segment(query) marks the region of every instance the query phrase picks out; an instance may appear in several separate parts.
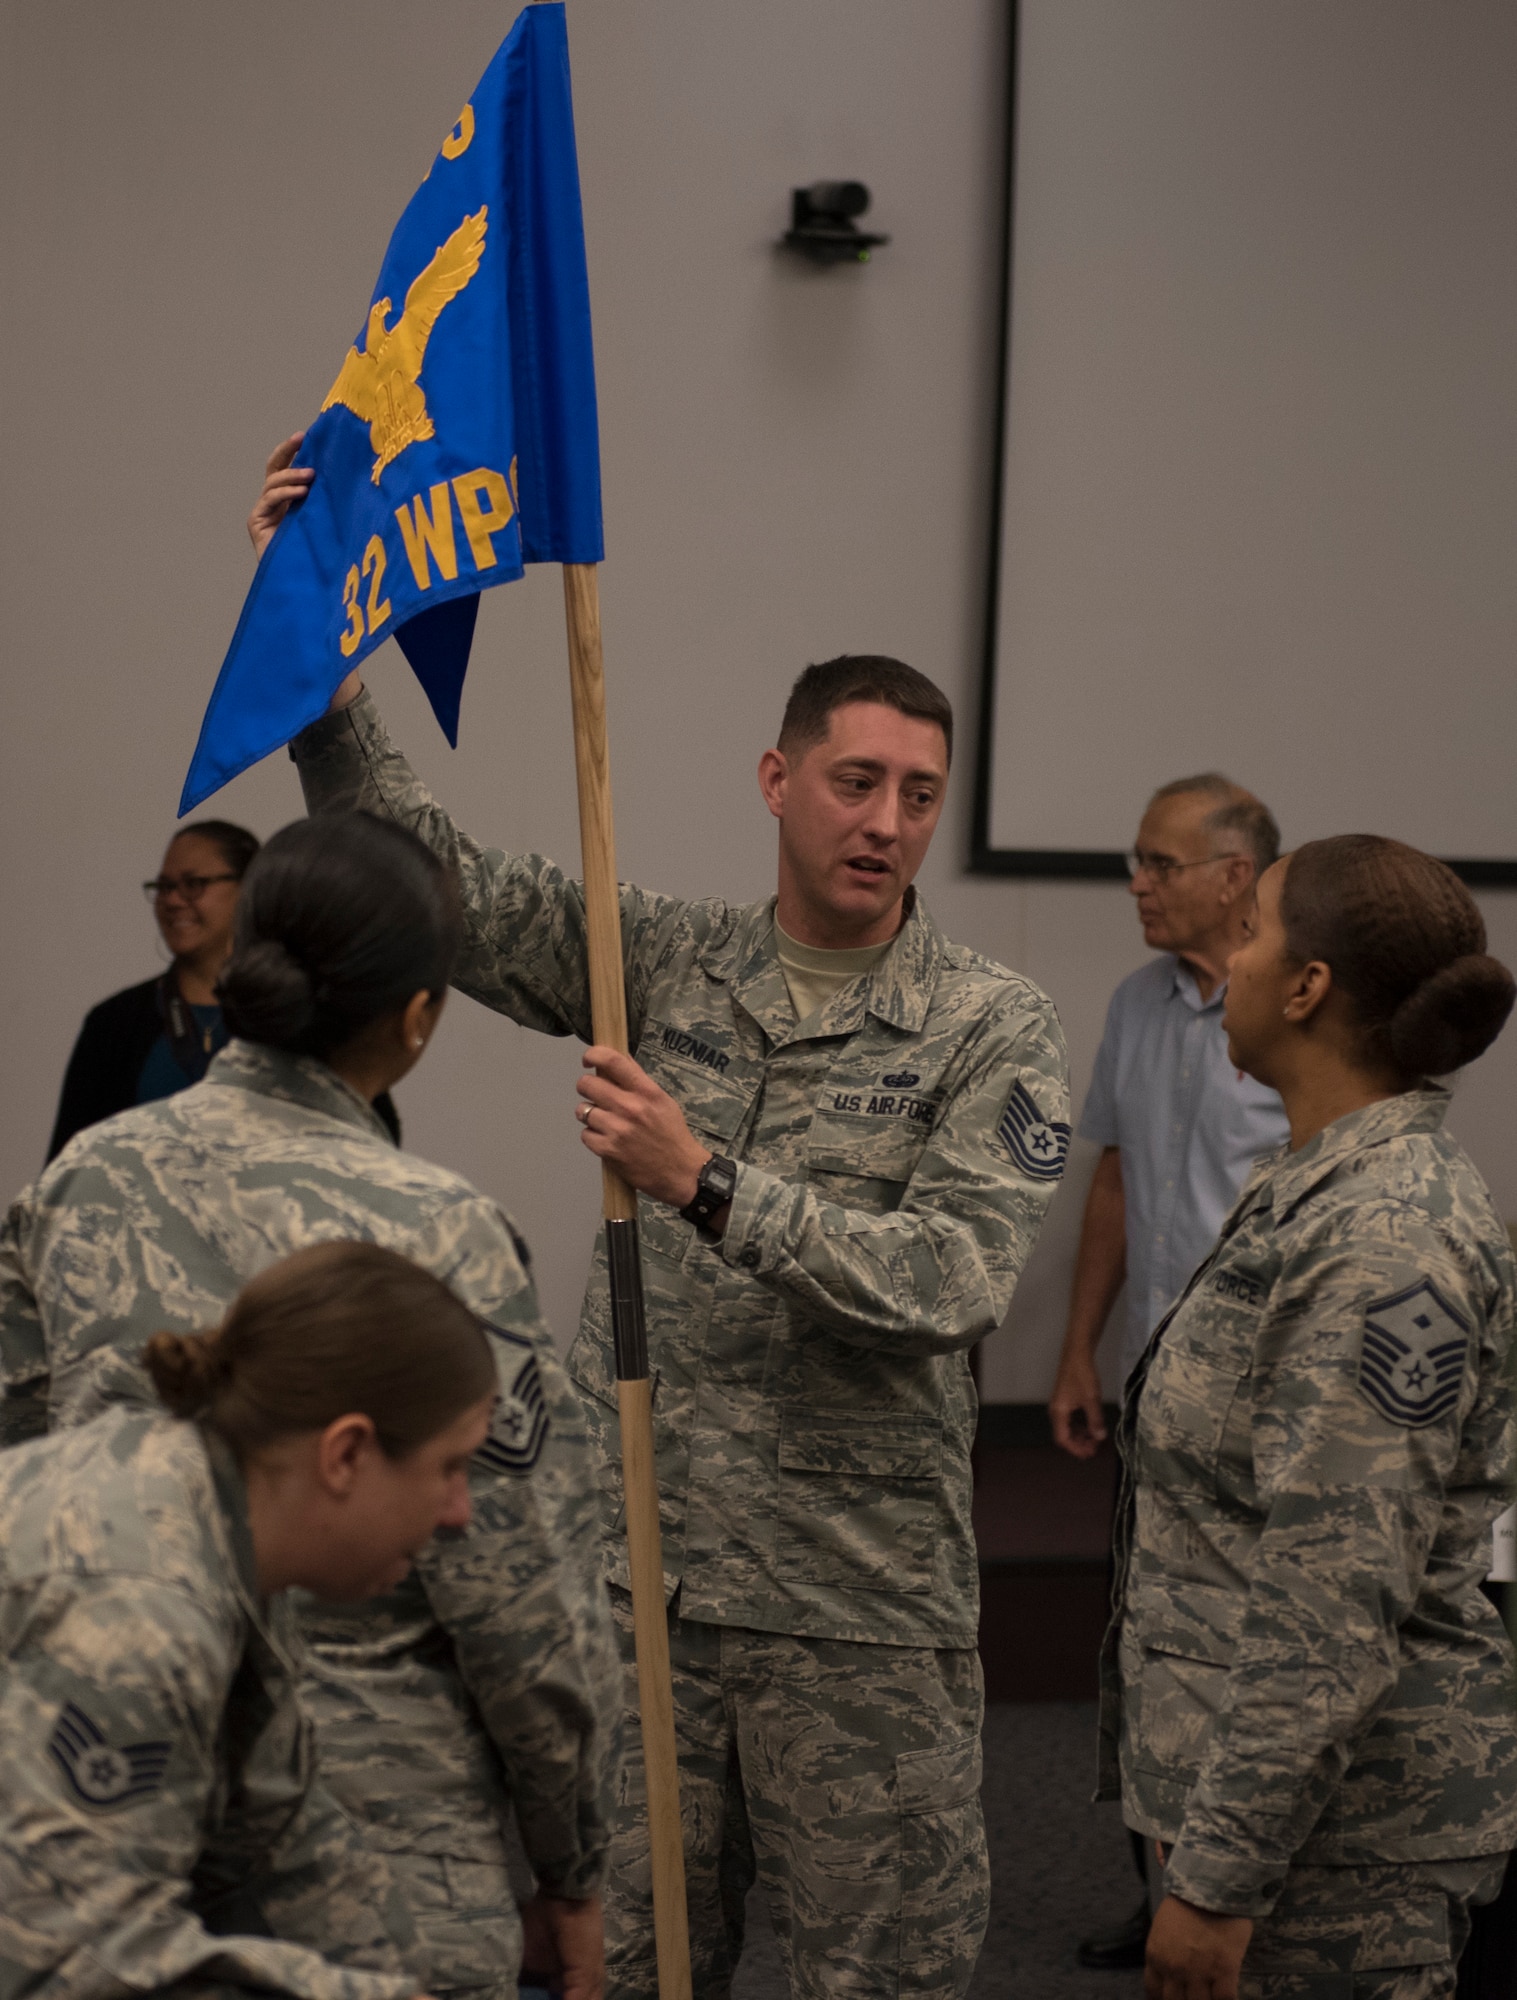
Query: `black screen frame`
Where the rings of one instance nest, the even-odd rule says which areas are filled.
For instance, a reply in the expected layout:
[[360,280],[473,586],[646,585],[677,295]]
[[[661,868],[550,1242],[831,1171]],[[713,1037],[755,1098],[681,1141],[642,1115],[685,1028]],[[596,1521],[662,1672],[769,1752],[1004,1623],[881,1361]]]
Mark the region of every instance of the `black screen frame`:
[[[1128,880],[1127,861],[1123,852],[1099,849],[997,848],[990,843],[990,824],[1001,575],[1001,558],[1010,375],[1011,313],[1014,258],[1018,98],[1021,69],[1021,0],[1009,0],[1000,242],[1001,246],[994,410],[992,483],[989,510],[989,536],[970,849],[969,874],[1059,880]],[[1449,867],[1471,888],[1517,888],[1517,860],[1444,857]]]

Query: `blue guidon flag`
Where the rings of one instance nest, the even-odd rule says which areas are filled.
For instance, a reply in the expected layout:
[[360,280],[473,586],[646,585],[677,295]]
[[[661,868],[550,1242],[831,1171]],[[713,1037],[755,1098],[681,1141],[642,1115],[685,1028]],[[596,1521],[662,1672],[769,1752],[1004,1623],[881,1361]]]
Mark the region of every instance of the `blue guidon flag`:
[[603,555],[597,421],[588,290],[563,4],[528,5],[493,59],[393,233],[367,315],[294,461],[318,471],[308,498],[283,521],[260,564],[210,700],[179,805],[182,815],[324,713],[337,686],[376,647],[394,635],[425,689],[442,729],[454,745],[480,591],[521,577],[525,562],[596,563]]
[[1358,1385],[1368,1401],[1391,1422],[1409,1428],[1425,1428],[1456,1406],[1463,1383],[1470,1342],[1469,1322],[1442,1295],[1430,1279],[1422,1278],[1416,1284],[1366,1307]]
[[1068,1124],[1046,1119],[1023,1084],[1019,1080],[1014,1087],[996,1133],[1022,1171],[1035,1178],[1055,1181],[1062,1178],[1072,1130]]

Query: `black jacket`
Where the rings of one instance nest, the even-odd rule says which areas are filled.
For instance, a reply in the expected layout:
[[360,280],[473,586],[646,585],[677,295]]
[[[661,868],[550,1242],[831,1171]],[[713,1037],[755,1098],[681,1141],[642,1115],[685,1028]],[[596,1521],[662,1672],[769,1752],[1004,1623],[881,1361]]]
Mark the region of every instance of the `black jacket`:
[[[139,1075],[153,1045],[166,1025],[162,990],[166,973],[120,991],[95,1006],[86,1016],[65,1072],[57,1117],[47,1153],[49,1163],[77,1132],[136,1104]],[[387,1091],[374,1100],[374,1108],[399,1146],[401,1127],[396,1109]],[[199,1079],[186,1072],[185,1088]]]

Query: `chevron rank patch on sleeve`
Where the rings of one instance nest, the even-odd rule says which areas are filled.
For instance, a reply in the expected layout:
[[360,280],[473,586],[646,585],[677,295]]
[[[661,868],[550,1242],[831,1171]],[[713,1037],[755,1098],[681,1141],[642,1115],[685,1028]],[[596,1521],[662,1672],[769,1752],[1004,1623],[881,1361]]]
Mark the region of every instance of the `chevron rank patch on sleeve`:
[[1445,1300],[1431,1280],[1425,1278],[1405,1289],[1370,1305],[1366,1312],[1358,1382],[1362,1394],[1390,1422],[1410,1428],[1423,1428],[1446,1414],[1458,1401],[1469,1348],[1469,1324],[1462,1315]]
[[161,1789],[173,1746],[166,1740],[147,1741],[119,1748],[110,1744],[104,1732],[90,1716],[72,1701],[64,1704],[47,1747],[77,1802],[94,1811],[112,1811]]
[[1072,1131],[1068,1124],[1045,1119],[1020,1079],[1014,1086],[1005,1111],[997,1128],[997,1135],[1020,1170],[1037,1179],[1056,1181],[1062,1178]]
[[507,1364],[511,1356],[497,1356],[502,1382],[510,1381],[498,1396],[487,1436],[475,1456],[493,1469],[516,1473],[531,1471],[540,1456],[548,1434],[550,1422],[538,1362],[529,1342],[494,1326],[487,1329],[502,1346],[523,1357],[513,1373]]

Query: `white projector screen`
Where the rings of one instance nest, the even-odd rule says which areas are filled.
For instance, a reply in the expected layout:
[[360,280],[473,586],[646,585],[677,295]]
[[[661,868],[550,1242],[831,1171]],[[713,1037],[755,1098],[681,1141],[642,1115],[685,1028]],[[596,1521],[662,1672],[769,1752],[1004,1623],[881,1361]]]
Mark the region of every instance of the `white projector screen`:
[[1009,874],[1115,874],[1148,794],[1171,777],[1219,768],[1256,791],[1276,810],[1287,844],[1343,830],[1383,831],[1457,861],[1473,881],[1517,884],[1517,9],[1505,0],[1021,0],[1014,39],[1001,444],[974,865]]

